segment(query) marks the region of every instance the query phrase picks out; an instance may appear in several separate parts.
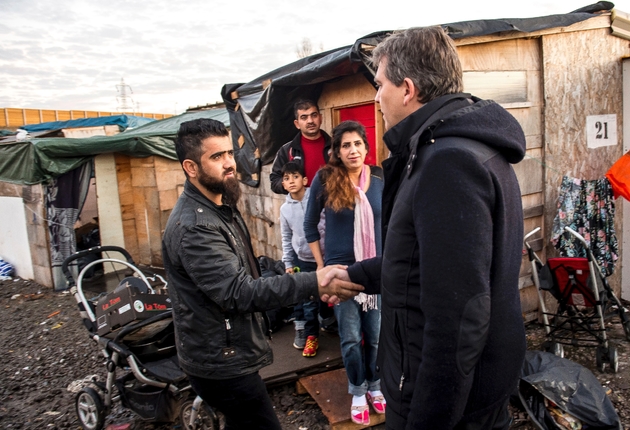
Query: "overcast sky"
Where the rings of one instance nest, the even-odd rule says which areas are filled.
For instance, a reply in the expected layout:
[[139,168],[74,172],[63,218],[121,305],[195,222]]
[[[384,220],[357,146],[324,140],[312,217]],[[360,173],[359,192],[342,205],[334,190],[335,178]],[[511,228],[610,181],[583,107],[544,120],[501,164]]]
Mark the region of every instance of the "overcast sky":
[[[595,2],[575,0],[520,1],[502,0],[462,0],[444,1],[382,0],[378,2],[338,0],[303,1],[275,0],[154,0],[150,1],[98,0],[0,0],[0,107],[116,111],[118,106],[116,85],[123,79],[131,87],[133,100],[141,112],[180,113],[189,107],[221,101],[220,90],[224,83],[247,82],[267,72],[297,59],[296,48],[306,36],[315,48],[327,50],[351,44],[360,37],[376,31],[480,19],[533,17],[566,13]],[[630,13],[630,0],[614,1],[617,9]]]

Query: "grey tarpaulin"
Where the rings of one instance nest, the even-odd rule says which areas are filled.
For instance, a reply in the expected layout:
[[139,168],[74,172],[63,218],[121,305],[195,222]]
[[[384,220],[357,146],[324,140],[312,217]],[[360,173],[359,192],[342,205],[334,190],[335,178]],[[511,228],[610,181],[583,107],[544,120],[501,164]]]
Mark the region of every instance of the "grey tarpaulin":
[[613,406],[604,389],[590,370],[570,360],[558,357],[550,353],[539,351],[527,351],[525,358],[519,389],[519,397],[529,416],[538,429],[545,430],[551,430],[559,428],[551,420],[542,401],[542,396],[554,402],[561,409],[582,421],[584,430],[622,430],[621,422]]
[[[293,124],[293,103],[302,98],[309,98],[317,101],[325,83],[350,75],[361,73],[372,83],[374,71],[370,63],[370,51],[392,31],[379,31],[356,40],[354,44],[309,56],[269,72],[247,83],[224,84],[221,92],[229,113],[234,147],[236,152],[238,170],[241,181],[251,186],[258,187],[261,166],[272,163],[279,148],[294,137],[297,131]],[[446,24],[442,25],[453,39],[482,36],[505,32],[529,33],[545,29],[568,26],[595,17],[597,13],[610,11],[614,7],[613,3],[602,1],[566,14],[531,18],[481,20]]]

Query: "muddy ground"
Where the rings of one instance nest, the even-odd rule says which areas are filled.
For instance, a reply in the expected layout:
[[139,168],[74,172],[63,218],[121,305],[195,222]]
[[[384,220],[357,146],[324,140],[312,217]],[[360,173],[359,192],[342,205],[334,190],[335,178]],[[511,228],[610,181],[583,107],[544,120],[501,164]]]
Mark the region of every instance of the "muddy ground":
[[[104,359],[88,336],[87,330],[81,325],[75,301],[71,294],[54,292],[35,283],[18,279],[0,282],[0,357],[0,429],[80,429],[75,410],[75,394],[67,390],[71,383],[95,374],[102,378],[105,374]],[[625,429],[630,429],[630,357],[630,343],[626,341],[620,324],[613,324],[609,332],[612,341],[619,349],[619,370],[617,374],[601,373],[595,369],[594,349],[565,347],[566,357],[589,368],[608,391],[609,396],[618,412]],[[307,395],[296,395],[294,383],[269,389],[278,415],[284,429],[315,430],[329,428],[326,420],[314,401]],[[181,428],[179,423],[158,426],[141,421],[117,404],[107,418],[105,427],[112,429],[157,429],[161,430]],[[537,348],[543,340],[543,331],[538,324],[528,324],[528,342],[531,348]],[[526,430],[535,428],[529,424],[525,413],[514,410],[514,428]]]

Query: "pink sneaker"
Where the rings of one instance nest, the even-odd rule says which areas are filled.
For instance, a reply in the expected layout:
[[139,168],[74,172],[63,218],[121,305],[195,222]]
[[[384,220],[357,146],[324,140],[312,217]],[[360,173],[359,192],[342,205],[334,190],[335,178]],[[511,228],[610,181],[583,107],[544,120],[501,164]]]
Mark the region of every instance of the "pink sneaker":
[[372,406],[372,407],[377,414],[385,414],[386,410],[386,402],[383,396],[381,395],[375,396],[371,396],[369,392],[366,395],[368,401]]
[[362,406],[351,406],[351,418],[354,423],[361,425],[369,425],[370,423],[369,412],[369,408],[367,404]]

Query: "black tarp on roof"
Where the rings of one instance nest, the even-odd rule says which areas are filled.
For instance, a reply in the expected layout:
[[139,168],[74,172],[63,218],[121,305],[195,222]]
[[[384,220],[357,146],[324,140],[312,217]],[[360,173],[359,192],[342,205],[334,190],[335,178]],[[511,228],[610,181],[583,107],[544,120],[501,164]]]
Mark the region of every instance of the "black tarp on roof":
[[[298,99],[307,98],[317,101],[322,91],[324,83],[361,72],[373,84],[373,72],[370,68],[368,47],[374,47],[392,31],[379,31],[360,38],[354,44],[309,56],[269,72],[247,83],[225,84],[222,89],[222,96],[229,113],[237,164],[242,182],[255,187],[259,186],[261,166],[272,162],[279,148],[294,137],[297,132],[293,124],[293,105]],[[603,12],[610,12],[614,6],[612,2],[601,1],[569,13],[532,18],[481,20],[445,24],[441,25],[453,39],[482,36],[514,31],[528,33],[551,28],[564,27],[592,18]]]

